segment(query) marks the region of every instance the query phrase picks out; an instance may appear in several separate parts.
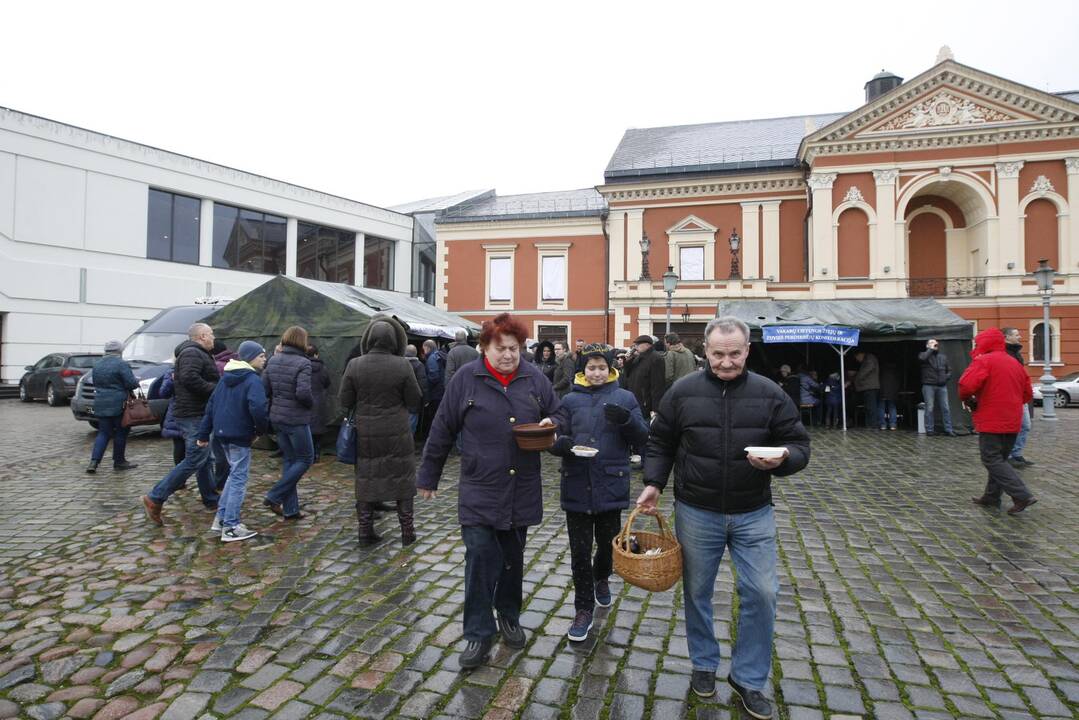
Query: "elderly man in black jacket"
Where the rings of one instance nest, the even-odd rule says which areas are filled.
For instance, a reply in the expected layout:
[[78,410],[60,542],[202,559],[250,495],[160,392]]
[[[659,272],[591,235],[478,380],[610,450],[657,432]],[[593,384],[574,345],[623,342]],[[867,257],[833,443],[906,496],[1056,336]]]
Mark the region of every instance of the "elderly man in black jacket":
[[196,475],[202,501],[207,508],[216,508],[219,497],[212,480],[209,465],[210,447],[199,447],[197,441],[198,432],[207,403],[220,377],[212,352],[214,337],[212,327],[203,323],[196,323],[189,328],[187,340],[178,345],[175,351],[173,417],[177,426],[182,430],[185,443],[185,456],[142,500],[147,515],[152,522],[162,525],[161,510],[166,500],[187,481],[192,474]]
[[[735,317],[724,317],[711,321],[705,331],[706,371],[683,378],[664,396],[652,425],[645,465],[645,488],[636,502],[645,513],[653,513],[673,467],[675,478],[676,531],[683,550],[683,585],[688,646],[692,664],[691,688],[703,698],[715,693],[715,673],[720,663],[720,648],[714,634],[712,600],[715,580],[724,551],[728,548],[737,571],[737,588],[740,604],[737,639],[727,680],[754,718],[771,718],[771,703],[763,696],[771,663],[778,580],[775,520],[770,486],[772,476],[788,476],[807,466],[810,454],[809,436],[799,420],[799,410],[776,383],[745,368],[750,348],[748,327]],[[774,450],[774,458],[762,447]],[[752,446],[759,454],[746,452]]]

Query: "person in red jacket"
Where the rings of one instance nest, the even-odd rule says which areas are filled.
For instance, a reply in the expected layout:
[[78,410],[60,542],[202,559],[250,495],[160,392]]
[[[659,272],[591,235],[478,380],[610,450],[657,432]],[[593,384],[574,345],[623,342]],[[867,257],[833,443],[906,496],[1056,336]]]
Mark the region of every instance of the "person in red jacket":
[[1032,387],[1026,371],[1006,353],[1004,334],[996,327],[979,332],[975,339],[975,347],[971,354],[973,361],[959,380],[959,398],[973,409],[973,421],[979,436],[979,448],[982,462],[988,473],[988,480],[983,495],[972,499],[975,504],[992,507],[1000,507],[1002,492],[1006,492],[1014,503],[1007,513],[1017,514],[1037,501],[1007,460],[1021,426],[1020,410],[1032,399]]

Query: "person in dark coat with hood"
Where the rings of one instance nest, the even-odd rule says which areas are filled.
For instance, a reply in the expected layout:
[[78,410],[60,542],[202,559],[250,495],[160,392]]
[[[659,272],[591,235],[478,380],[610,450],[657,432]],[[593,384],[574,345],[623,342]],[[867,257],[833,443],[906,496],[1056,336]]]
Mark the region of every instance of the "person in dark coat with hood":
[[373,317],[362,338],[363,355],[349,362],[343,377],[339,396],[340,404],[354,413],[356,432],[355,495],[359,545],[372,545],[382,539],[375,532],[373,503],[395,500],[403,545],[411,545],[416,539],[413,516],[416,481],[414,449],[408,414],[419,410],[422,398],[413,368],[404,357],[407,338],[404,328],[392,317],[379,314]]
[[277,514],[289,519],[302,519],[297,488],[299,481],[314,461],[314,452],[310,426],[314,404],[311,379],[311,363],[307,357],[308,335],[304,327],[290,326],[282,335],[279,351],[266,363],[262,378],[269,405],[269,418],[276,432],[278,445],[283,453],[282,477],[266,494],[264,504]]
[[554,379],[554,375],[558,365],[555,355],[554,345],[549,341],[541,341],[535,346],[533,362],[553,384]]
[[94,413],[98,423],[97,433],[86,473],[95,474],[111,439],[113,446],[113,465],[115,470],[125,470],[135,468],[136,464],[128,462],[125,457],[126,445],[129,429],[121,425],[124,403],[131,392],[138,388],[138,383],[129,365],[121,358],[122,344],[119,340],[109,340],[104,347],[105,355],[93,367],[93,377],[95,390]]
[[321,440],[323,435],[327,430],[324,412],[325,394],[331,383],[330,378],[320,357],[317,346],[309,344],[307,348],[307,355],[311,365],[311,390],[314,402],[312,409],[310,428],[312,435],[314,463],[319,462],[321,451]]
[[[551,452],[562,457],[561,505],[566,514],[574,587],[575,618],[568,632],[568,638],[575,643],[586,640],[592,624],[595,605],[610,607],[612,600],[608,580],[612,570],[612,542],[621,527],[621,512],[629,502],[631,446],[644,446],[648,438],[648,425],[633,394],[618,386],[618,372],[612,367],[613,353],[609,345],[591,344],[583,347],[578,356],[580,370],[570,392],[561,400],[568,417]],[[578,456],[572,449],[578,446],[596,448],[596,456]],[[593,540],[596,548],[592,558]]]
[[[550,382],[535,365],[520,360],[527,330],[523,323],[505,312],[484,323],[480,337],[481,357],[458,370],[448,387],[427,439],[417,483],[422,498],[434,499],[447,458],[458,434],[462,435],[458,511],[465,548],[464,635],[467,644],[459,660],[461,667],[473,668],[483,664],[497,632],[510,648],[522,648],[528,640],[519,622],[522,603],[525,540],[528,528],[541,522],[543,509],[540,453],[519,449],[512,430],[518,424],[564,425],[565,414]],[[492,611],[497,611],[497,626]]]
[[635,395],[645,418],[650,419],[653,413],[657,411],[661,400],[666,390],[666,367],[664,358],[654,347],[654,341],[651,336],[641,335],[634,341],[635,351],[625,363],[625,387]]

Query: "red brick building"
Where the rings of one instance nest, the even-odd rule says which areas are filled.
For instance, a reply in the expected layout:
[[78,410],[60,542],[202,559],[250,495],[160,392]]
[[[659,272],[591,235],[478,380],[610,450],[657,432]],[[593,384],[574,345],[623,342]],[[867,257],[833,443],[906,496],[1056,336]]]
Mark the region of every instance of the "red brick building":
[[[909,81],[882,72],[866,84],[866,104],[847,113],[628,130],[605,169],[604,182],[594,189],[486,199],[446,210],[437,218],[437,304],[477,321],[508,308],[530,322],[535,337],[580,337],[625,346],[639,333],[661,334],[667,314],[661,276],[669,264],[681,278],[673,297],[673,329],[699,334],[722,298],[833,299],[934,297],[977,327],[1015,325],[1023,331],[1032,376],[1040,376],[1041,341],[1042,304],[1030,272],[1043,257],[1058,271],[1052,309],[1050,355],[1058,376],[1079,370],[1079,223],[1069,211],[1079,205],[1079,92],[1047,93],[946,59]],[[650,278],[643,276],[643,250],[647,249]],[[731,233],[739,235],[737,252],[732,252]]]

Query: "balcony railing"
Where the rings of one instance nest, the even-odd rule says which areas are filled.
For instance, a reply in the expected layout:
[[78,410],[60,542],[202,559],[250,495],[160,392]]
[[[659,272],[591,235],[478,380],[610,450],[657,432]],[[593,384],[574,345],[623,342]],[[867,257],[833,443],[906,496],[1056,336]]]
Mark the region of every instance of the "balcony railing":
[[912,278],[907,280],[907,293],[909,297],[979,297],[985,295],[986,277],[952,277],[950,278]]

